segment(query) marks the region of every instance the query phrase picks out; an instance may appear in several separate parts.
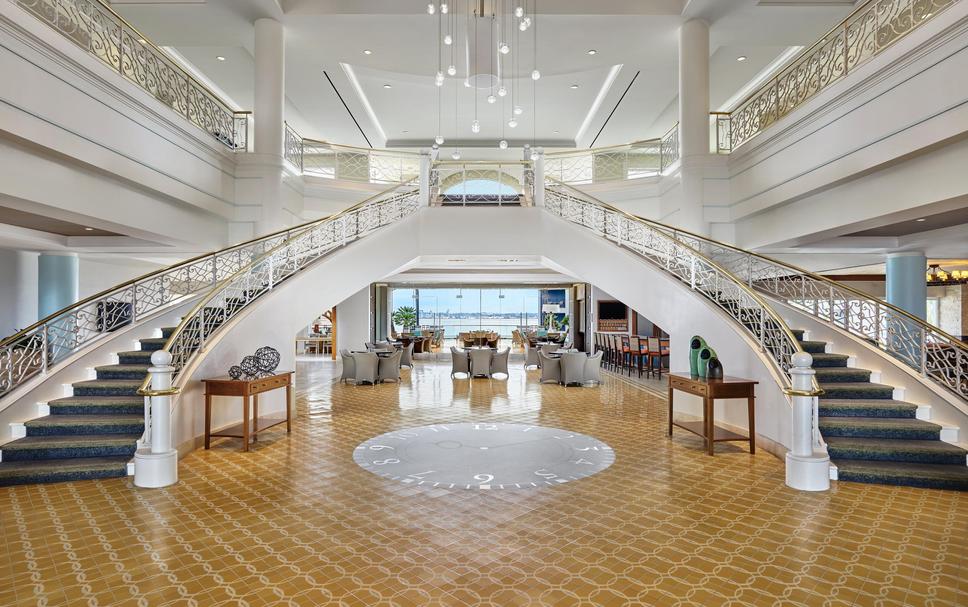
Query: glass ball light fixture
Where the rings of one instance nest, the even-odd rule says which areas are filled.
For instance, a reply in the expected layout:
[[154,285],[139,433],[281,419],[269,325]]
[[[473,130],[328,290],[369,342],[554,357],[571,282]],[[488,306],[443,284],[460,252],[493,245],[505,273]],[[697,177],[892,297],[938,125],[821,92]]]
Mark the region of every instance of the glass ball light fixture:
[[443,136],[438,134],[435,138],[435,142],[438,146],[443,144],[445,140]]
[[442,72],[437,72],[436,76],[435,77],[435,82],[436,86],[441,87],[443,86],[444,82],[444,76]]
[[445,2],[444,2],[440,4],[440,10],[442,14],[448,14],[449,10],[449,5]]
[[520,106],[515,106],[513,109],[513,114],[518,116],[523,114],[523,108]]
[[479,133],[480,131],[480,122],[476,119],[472,121],[471,127],[471,131],[474,133]]
[[455,76],[457,72],[456,66],[454,65],[450,65],[447,70],[447,74],[451,76]]
[[524,13],[524,10],[522,6],[517,6],[514,11],[514,13],[515,17],[519,18],[523,17]]
[[518,125],[518,121],[514,118],[513,117],[507,122],[508,127],[512,128],[516,128]]
[[532,80],[536,81],[540,79],[541,75],[539,71],[539,70],[536,69],[532,71],[531,76]]
[[460,160],[461,156],[461,153],[459,149],[458,150],[454,150],[451,155],[452,160]]
[[453,41],[453,39],[451,35],[450,34],[446,34],[443,40],[445,45],[452,45]]
[[436,11],[435,4],[434,6],[433,2],[429,2],[427,6],[427,13],[430,15],[434,15]]
[[505,42],[501,42],[498,48],[498,49],[501,54],[507,54],[510,52],[510,48],[508,44]]
[[497,99],[496,99],[495,95],[491,94],[492,95],[488,95],[486,99],[487,103],[491,104],[495,103]]
[[497,92],[498,96],[503,97],[505,97],[508,93],[508,91],[506,87],[502,85],[502,86],[499,87]]
[[508,143],[507,141],[502,139],[499,143],[499,148],[503,150],[509,149],[508,148]]

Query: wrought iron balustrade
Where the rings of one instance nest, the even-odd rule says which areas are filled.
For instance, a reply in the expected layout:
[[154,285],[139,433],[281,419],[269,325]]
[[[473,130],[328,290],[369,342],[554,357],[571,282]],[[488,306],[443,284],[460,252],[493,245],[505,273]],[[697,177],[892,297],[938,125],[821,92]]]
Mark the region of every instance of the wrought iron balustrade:
[[248,143],[248,112],[235,111],[210,90],[171,59],[167,54],[131,25],[102,0],[8,0],[34,16],[170,108],[232,150],[246,151]]
[[327,142],[303,138],[286,123],[285,148],[285,159],[303,174],[316,177],[355,181],[377,184],[405,183],[419,176],[420,166],[420,154],[415,152],[362,148],[334,144]]
[[730,112],[716,114],[717,136],[717,149],[724,153],[734,150],[832,84],[838,81],[952,5],[962,0],[867,0],[820,40],[800,53],[793,61]]
[[546,153],[545,168],[545,176],[570,185],[584,185],[604,182],[636,179],[660,175],[670,168],[679,158],[678,123],[660,138],[646,140],[624,145],[576,151]]
[[968,398],[968,344],[890,304],[845,285],[790,264],[684,231],[663,227],[669,236],[699,251],[743,280],[752,288],[865,341],[938,385],[962,398]]

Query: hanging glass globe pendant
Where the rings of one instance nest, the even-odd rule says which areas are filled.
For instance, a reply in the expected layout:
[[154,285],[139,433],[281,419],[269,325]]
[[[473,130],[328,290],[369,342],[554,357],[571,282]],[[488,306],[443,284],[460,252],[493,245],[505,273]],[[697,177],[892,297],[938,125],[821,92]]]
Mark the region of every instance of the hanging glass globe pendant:
[[523,108],[520,106],[515,106],[513,109],[513,114],[515,115],[519,115],[523,114]]
[[535,69],[531,74],[532,81],[533,80],[539,80],[541,76],[539,70]]
[[474,133],[479,133],[480,131],[480,124],[479,122],[476,118],[472,123],[471,127],[471,131]]
[[435,138],[435,142],[438,146],[443,144],[445,140],[443,136],[438,134]]
[[508,54],[510,50],[510,49],[509,45],[505,42],[501,42],[498,48],[500,53],[503,54]]
[[444,44],[447,45],[451,45],[453,41],[452,35],[448,34],[447,33],[444,37]]
[[452,76],[456,75],[457,71],[455,65],[450,65],[447,70],[448,75]]
[[499,143],[499,148],[503,150],[508,148],[508,143],[507,141],[502,139]]
[[496,97],[492,94],[487,96],[486,100],[489,104],[493,104],[497,101]]
[[508,122],[507,125],[511,128],[516,128],[518,124],[517,120],[512,117]]
[[497,92],[499,97],[505,97],[508,93],[508,91],[506,87],[502,85],[498,90]]

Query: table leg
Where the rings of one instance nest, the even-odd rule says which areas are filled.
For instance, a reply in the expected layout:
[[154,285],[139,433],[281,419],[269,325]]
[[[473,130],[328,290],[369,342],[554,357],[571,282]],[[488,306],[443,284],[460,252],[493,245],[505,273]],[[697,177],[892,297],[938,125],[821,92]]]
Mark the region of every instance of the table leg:
[[205,424],[204,447],[207,451],[210,447],[211,421],[211,395],[206,392],[205,399]]
[[245,452],[249,451],[249,440],[250,436],[249,431],[249,417],[250,397],[246,394],[243,398],[243,451]]
[[255,394],[252,398],[253,398],[253,405],[252,436],[253,442],[258,441],[258,422],[259,414],[258,410],[259,402],[259,395]]
[[755,454],[755,396],[751,395],[748,399],[748,417],[749,439],[749,446],[750,454]]
[[704,421],[705,423],[707,452],[710,456],[714,455],[714,400],[708,397],[704,399]]
[[671,437],[673,433],[673,389],[670,384],[668,391],[668,435]]
[[291,381],[286,385],[286,417],[287,433],[291,433],[291,419],[292,397],[292,386]]

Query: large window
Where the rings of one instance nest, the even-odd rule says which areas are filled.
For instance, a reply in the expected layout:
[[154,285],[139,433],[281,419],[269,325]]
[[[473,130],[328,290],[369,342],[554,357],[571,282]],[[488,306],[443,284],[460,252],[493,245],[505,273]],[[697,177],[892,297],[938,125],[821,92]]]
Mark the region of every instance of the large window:
[[[520,326],[534,326],[542,324],[542,289],[531,288],[406,288],[398,287],[391,290],[391,312],[403,307],[411,307],[419,312],[419,326],[444,326],[446,339],[454,339],[461,332],[475,330],[492,330],[507,338],[511,337],[512,331]],[[396,326],[397,331],[401,331],[402,327]]]

